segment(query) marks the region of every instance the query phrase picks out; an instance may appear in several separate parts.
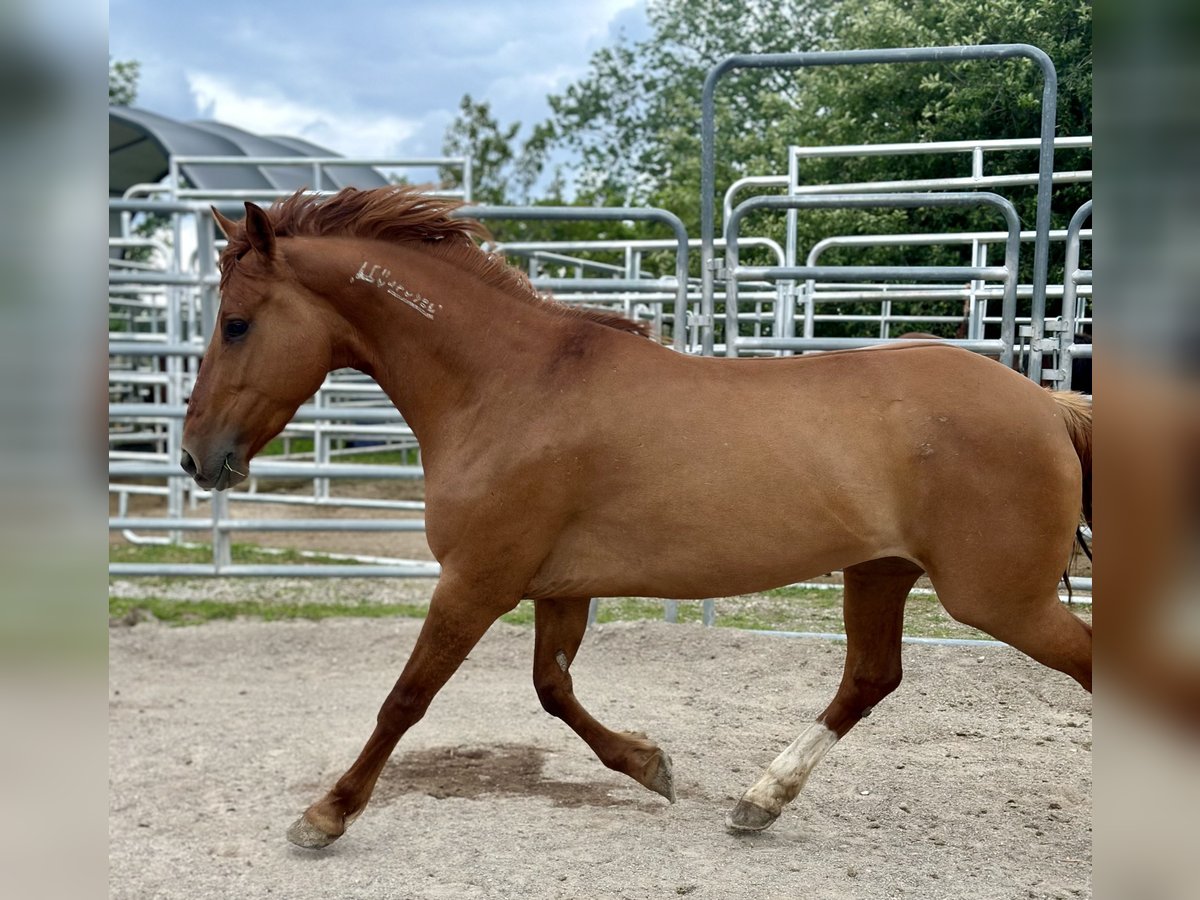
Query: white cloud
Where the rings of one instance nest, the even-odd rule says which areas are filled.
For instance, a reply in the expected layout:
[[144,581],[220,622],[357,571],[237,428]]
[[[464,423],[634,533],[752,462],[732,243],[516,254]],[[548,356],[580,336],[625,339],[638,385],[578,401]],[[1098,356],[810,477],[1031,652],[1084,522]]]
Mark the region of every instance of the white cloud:
[[264,135],[279,134],[304,138],[349,157],[374,157],[398,155],[402,143],[416,133],[420,126],[420,121],[385,113],[323,108],[285,95],[282,91],[269,86],[248,87],[205,72],[186,73],[189,88],[203,116],[242,128],[252,133]]

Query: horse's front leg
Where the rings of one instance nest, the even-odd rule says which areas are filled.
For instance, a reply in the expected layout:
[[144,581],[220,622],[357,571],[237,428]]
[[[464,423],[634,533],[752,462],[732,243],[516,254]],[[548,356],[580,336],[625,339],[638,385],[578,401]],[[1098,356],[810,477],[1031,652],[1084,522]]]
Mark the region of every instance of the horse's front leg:
[[457,669],[480,638],[498,617],[516,606],[519,597],[482,597],[479,591],[462,581],[444,575],[433,594],[426,619],[405,668],[378,713],[376,727],[356,761],[323,798],[308,808],[287,832],[288,839],[299,846],[312,849],[322,848],[335,841],[365,808],[384,765],[403,734],[422,717],[435,695]]
[[607,767],[622,772],[673,803],[676,799],[670,757],[643,734],[612,731],[593,718],[576,699],[569,670],[586,630],[589,599],[585,598],[566,599],[538,599],[535,605],[535,646],[533,676],[536,691],[544,709],[562,720],[584,740]]
[[786,804],[792,801],[803,788],[813,769],[838,740],[899,685],[901,678],[901,643],[904,621],[904,607],[909,592],[922,570],[904,559],[884,558],[848,567],[843,571],[845,587],[843,615],[847,638],[847,652],[842,682],[833,701],[805,731],[771,763],[764,774],[745,794],[727,817],[727,828],[736,833],[762,831],[774,822]]

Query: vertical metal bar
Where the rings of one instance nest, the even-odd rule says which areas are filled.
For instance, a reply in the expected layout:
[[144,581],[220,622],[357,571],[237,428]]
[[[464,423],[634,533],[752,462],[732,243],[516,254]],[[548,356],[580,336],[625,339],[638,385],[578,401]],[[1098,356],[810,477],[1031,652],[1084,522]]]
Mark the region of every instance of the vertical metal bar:
[[227,493],[214,491],[211,498],[212,526],[212,545],[213,563],[218,575],[222,568],[232,564],[231,543],[229,534],[220,526],[220,522],[227,519],[229,514],[229,502]]
[[473,162],[471,156],[466,156],[462,162],[462,179],[464,195],[464,202],[471,202],[473,198]]
[[[165,332],[167,343],[174,346],[182,340],[183,326],[182,317],[184,288],[177,286],[165,286]],[[165,361],[167,376],[165,400],[170,406],[180,405],[184,402],[183,389],[184,360],[178,356],[168,356]],[[184,503],[184,486],[181,479],[173,478],[167,480],[167,498],[168,516],[182,519]],[[177,460],[181,457],[182,435],[182,421],[173,417],[167,421],[167,460]],[[183,542],[183,531],[173,531],[168,534],[168,540],[173,543]],[[198,232],[204,229],[205,225],[196,215],[195,227]],[[177,211],[170,214],[177,220],[181,214]],[[183,274],[177,271],[173,274]]]
[[[968,295],[966,333],[967,339],[981,339],[983,335],[981,316],[977,315],[979,300],[978,292],[984,287],[983,281],[977,279],[969,282]],[[982,244],[977,238],[973,238],[970,245],[970,258],[972,266],[983,266],[982,257]]]
[[[711,264],[713,257],[715,186],[715,93],[717,83],[725,74],[737,68],[800,68],[814,66],[857,65],[883,63],[944,62],[1027,57],[1040,67],[1043,78],[1033,292],[1034,337],[1040,337],[1045,309],[1045,293],[1048,265],[1050,206],[1053,166],[1053,141],[1056,116],[1057,76],[1052,62],[1043,50],[1028,44],[994,44],[989,45],[808,52],[730,56],[709,69],[703,86],[701,109],[701,224],[702,312],[712,313],[714,279]],[[1040,379],[1040,355],[1031,355],[1029,373],[1031,378]]]
[[702,601],[702,622],[705,627],[714,627],[716,615],[715,612],[715,599],[706,599]]
[[1057,95],[1057,75],[1053,63],[1046,54],[1039,50],[1035,60],[1041,65],[1044,80],[1042,98],[1039,168],[1035,230],[1034,264],[1031,309],[1031,330],[1028,375],[1035,383],[1040,383],[1042,363],[1040,341],[1044,333],[1049,256],[1049,238],[1051,215],[1051,201]]
[[738,284],[734,275],[739,263],[739,252],[736,229],[729,229],[729,223],[724,223],[726,227],[725,241],[726,245],[725,290],[725,357],[736,358],[738,354],[739,327],[738,318]]
[[198,269],[201,280],[200,291],[200,328],[202,341],[207,342],[215,330],[216,315],[219,302],[219,286],[214,283],[218,273],[215,254],[215,245],[212,219],[200,213],[196,218],[196,229]]
[[1013,364],[1016,336],[1017,289],[1019,276],[1020,226],[1014,219],[1009,222],[1009,233],[1006,241],[1005,266],[1007,273],[1005,278],[1002,305],[1001,332],[1000,338],[1004,346],[1001,352],[1000,362],[1010,368]]
[[676,623],[678,620],[678,601],[672,600],[666,600],[664,603],[664,621],[668,623]]
[[[318,466],[328,465],[330,461],[330,454],[329,437],[324,428],[321,420],[314,420],[312,433],[313,441],[314,463]],[[318,503],[327,500],[329,496],[330,480],[326,478],[314,478],[313,484],[314,492],[314,498]],[[314,396],[314,405],[318,408],[324,408],[328,406],[328,394],[326,386],[322,385]]]
[[1077,284],[1076,280],[1081,252],[1081,232],[1083,224],[1092,214],[1092,203],[1090,199],[1080,207],[1073,216],[1068,227],[1066,242],[1062,307],[1063,330],[1060,334],[1060,358],[1062,362],[1061,377],[1056,387],[1063,390],[1072,390],[1073,358],[1070,352],[1070,347],[1074,342],[1077,312],[1076,304],[1077,296]]
[[[790,208],[786,214],[785,255],[785,265],[790,266],[796,265],[797,256],[798,228],[798,209]],[[797,193],[799,185],[798,181],[799,157],[796,147],[792,145],[789,149],[788,160],[788,183],[787,194],[792,195]]]
[[715,210],[715,92],[716,84],[726,71],[732,69],[734,64],[731,57],[709,69],[702,90],[701,147],[700,249],[701,287],[700,309],[701,331],[700,337],[701,355],[712,356],[715,306],[714,293],[714,274],[712,266],[714,262]]

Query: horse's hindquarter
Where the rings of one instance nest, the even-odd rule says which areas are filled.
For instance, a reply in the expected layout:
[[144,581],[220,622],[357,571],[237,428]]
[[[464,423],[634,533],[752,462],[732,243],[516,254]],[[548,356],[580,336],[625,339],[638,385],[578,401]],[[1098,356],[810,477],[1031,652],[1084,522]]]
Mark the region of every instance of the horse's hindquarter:
[[[1023,434],[1029,416],[1063,430],[1047,413],[1045,393],[991,362],[948,348],[909,348],[788,359],[728,361],[652,354],[596,372],[593,389],[581,394],[579,421],[587,421],[593,443],[585,475],[571,492],[572,512],[529,587],[531,596],[580,595],[718,596],[755,590],[809,577],[871,558],[900,555],[920,562],[946,522],[962,519],[963,507],[978,510],[1019,487],[1004,480],[1005,431],[1013,431],[1018,453],[1041,453]],[[943,513],[947,500],[958,507]]]

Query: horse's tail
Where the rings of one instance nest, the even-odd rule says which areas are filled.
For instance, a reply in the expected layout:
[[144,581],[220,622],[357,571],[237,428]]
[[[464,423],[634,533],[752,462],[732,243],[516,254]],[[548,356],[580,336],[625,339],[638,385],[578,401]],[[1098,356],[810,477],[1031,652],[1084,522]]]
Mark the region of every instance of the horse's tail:
[[1090,528],[1092,524],[1092,403],[1081,393],[1052,391],[1051,394],[1062,412],[1065,425],[1080,461],[1083,475],[1082,490],[1082,507],[1084,518]]

